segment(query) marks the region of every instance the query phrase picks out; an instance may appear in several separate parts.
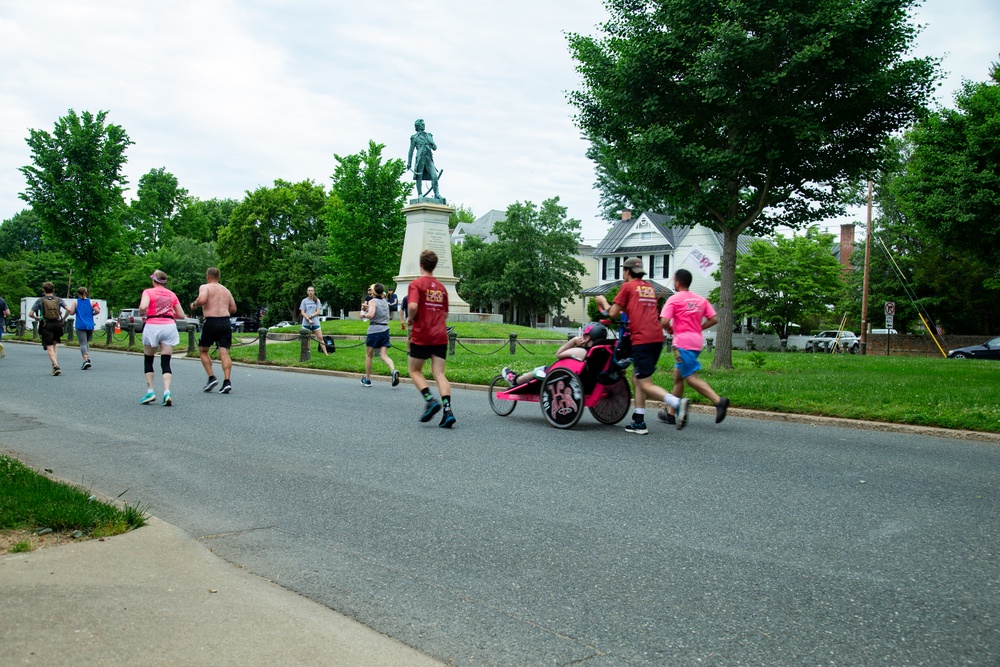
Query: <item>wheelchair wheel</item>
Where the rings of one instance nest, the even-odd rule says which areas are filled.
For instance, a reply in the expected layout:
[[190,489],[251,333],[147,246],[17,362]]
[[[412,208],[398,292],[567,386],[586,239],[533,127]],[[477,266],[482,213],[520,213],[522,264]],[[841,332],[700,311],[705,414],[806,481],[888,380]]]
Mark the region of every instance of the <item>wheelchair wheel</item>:
[[550,425],[563,429],[570,428],[576,425],[582,416],[584,404],[584,395],[583,382],[577,374],[565,368],[557,368],[549,371],[542,383],[540,394],[540,402],[543,415]]
[[629,384],[624,378],[620,378],[618,382],[608,385],[597,385],[603,393],[597,404],[589,408],[590,413],[599,421],[604,424],[613,425],[621,421],[628,413],[631,400],[631,392]]
[[507,391],[510,387],[508,382],[501,375],[497,375],[492,381],[489,388],[489,402],[491,407],[496,414],[502,416],[506,416],[512,413],[516,406],[517,401],[513,400],[497,398],[497,393]]

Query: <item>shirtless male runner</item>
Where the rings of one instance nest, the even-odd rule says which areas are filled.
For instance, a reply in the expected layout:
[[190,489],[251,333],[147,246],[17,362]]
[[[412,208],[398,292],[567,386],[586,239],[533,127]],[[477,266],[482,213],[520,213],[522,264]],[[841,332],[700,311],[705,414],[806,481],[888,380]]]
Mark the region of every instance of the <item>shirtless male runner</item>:
[[197,299],[189,305],[192,311],[198,306],[202,307],[204,322],[199,342],[200,357],[208,376],[207,384],[203,388],[203,392],[209,392],[219,383],[213,372],[212,360],[208,352],[213,344],[217,344],[224,380],[218,393],[227,394],[232,390],[230,379],[232,363],[229,350],[232,342],[230,316],[235,315],[237,309],[234,299],[229,290],[220,284],[220,270],[215,267],[209,267],[206,272],[207,283],[200,286]]

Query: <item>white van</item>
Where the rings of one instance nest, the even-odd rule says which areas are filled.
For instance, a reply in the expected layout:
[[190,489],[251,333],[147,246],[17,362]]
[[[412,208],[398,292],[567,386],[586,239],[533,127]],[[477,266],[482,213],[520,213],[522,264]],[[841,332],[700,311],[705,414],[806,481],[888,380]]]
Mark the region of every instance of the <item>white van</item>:
[[897,330],[893,329],[888,329],[883,328],[879,329],[872,329],[870,334],[877,335],[898,335]]
[[[27,313],[40,296],[34,297],[23,297],[21,300],[21,310],[20,319],[25,322],[25,330],[30,331],[34,322]],[[96,301],[100,306],[100,313],[95,313],[94,317],[95,331],[100,331],[104,330],[104,326],[108,319],[107,314],[107,300],[91,298],[92,301]],[[75,297],[67,298],[63,297],[64,303],[75,299]],[[67,319],[74,320],[73,315]]]

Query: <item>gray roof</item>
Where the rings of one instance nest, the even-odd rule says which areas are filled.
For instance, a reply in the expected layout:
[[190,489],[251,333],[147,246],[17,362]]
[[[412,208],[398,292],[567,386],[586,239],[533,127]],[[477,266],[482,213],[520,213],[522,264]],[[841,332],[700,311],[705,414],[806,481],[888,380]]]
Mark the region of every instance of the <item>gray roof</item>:
[[459,223],[453,233],[453,237],[463,233],[466,236],[478,236],[487,243],[494,243],[497,239],[496,235],[492,233],[493,226],[497,222],[503,221],[507,218],[505,212],[494,209],[481,216],[471,223]]
[[[622,246],[629,232],[634,225],[636,219],[619,220],[602,240],[594,252],[594,256],[639,255],[673,250],[681,245],[692,228],[672,225],[674,216],[647,211],[642,214],[648,219],[665,240],[666,244],[651,246]],[[737,252],[742,255],[749,250],[750,243],[758,239],[747,235],[739,235],[737,242]],[[721,248],[723,244],[723,234],[715,232]]]

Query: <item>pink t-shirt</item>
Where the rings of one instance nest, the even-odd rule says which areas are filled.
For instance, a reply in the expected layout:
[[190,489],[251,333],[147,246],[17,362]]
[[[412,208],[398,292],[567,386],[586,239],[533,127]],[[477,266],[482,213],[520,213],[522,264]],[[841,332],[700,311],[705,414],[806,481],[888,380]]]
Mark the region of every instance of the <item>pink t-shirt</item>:
[[143,294],[149,296],[149,304],[146,314],[146,321],[152,324],[157,324],[166,323],[174,320],[174,307],[179,301],[175,294],[167,288],[158,286],[144,290]]
[[662,319],[672,320],[671,324],[673,331],[673,346],[686,350],[701,351],[704,345],[702,330],[703,320],[716,316],[716,312],[708,300],[688,290],[677,292],[669,297],[661,311],[660,315]]

